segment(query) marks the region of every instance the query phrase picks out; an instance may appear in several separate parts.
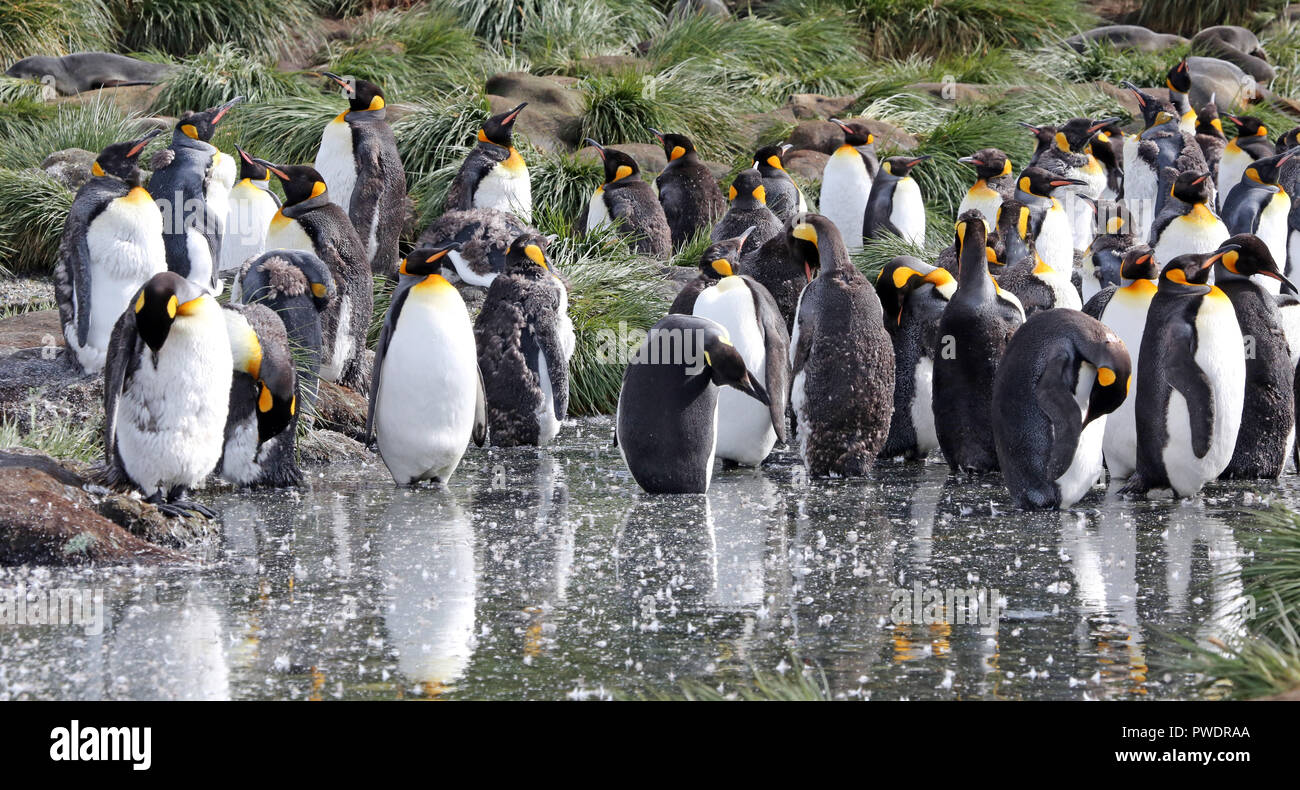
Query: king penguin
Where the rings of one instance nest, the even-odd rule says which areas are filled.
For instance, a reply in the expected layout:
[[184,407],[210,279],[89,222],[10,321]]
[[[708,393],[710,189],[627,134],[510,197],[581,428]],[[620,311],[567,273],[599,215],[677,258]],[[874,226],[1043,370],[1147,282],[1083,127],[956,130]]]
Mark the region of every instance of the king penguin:
[[1133,232],[1135,226],[1131,215],[1123,203],[1103,199],[1097,203],[1098,232],[1084,255],[1081,264],[1081,297],[1085,304],[1099,292],[1108,286],[1120,284],[1122,263],[1125,253],[1142,243]]
[[933,374],[936,346],[936,330],[944,309],[957,288],[956,280],[946,269],[928,265],[913,256],[897,256],[888,262],[877,277],[876,290],[882,304],[885,326],[891,337],[895,362],[895,383],[893,397],[893,412],[886,441],[880,453],[881,458],[924,459],[938,447],[933,408]]
[[760,173],[766,193],[768,206],[783,224],[799,213],[807,211],[806,198],[786,169],[785,164],[785,154],[792,147],[788,144],[764,146],[758,149],[754,156],[754,166]]
[[229,196],[234,185],[237,169],[234,159],[223,153],[210,142],[219,124],[230,110],[244,98],[237,98],[204,111],[188,114],[177,121],[170,147],[156,154],[152,160],[153,172],[149,182],[149,193],[158,204],[163,216],[163,232],[168,268],[215,294],[219,292],[218,269],[225,223],[229,210]]
[[363,245],[346,213],[330,199],[326,184],[314,168],[307,166],[276,165],[262,162],[282,183],[285,193],[285,204],[272,219],[267,240],[268,248],[305,250],[313,253],[328,266],[334,277],[338,295],[323,315],[324,343],[320,378],[348,387],[364,389],[366,371],[363,360],[373,304],[373,281]]
[[1214,252],[1230,235],[1228,228],[1212,208],[1212,182],[1207,172],[1185,171],[1177,175],[1172,185],[1170,199],[1165,202],[1162,211],[1153,224],[1151,231],[1151,245],[1157,261],[1170,261],[1182,255]]
[[669,312],[679,314],[692,314],[695,303],[700,293],[706,289],[715,285],[723,278],[737,274],[740,270],[741,249],[745,240],[754,230],[752,226],[743,231],[739,236],[711,243],[705,250],[698,264],[699,274],[684,284],[674,299]]
[[739,272],[753,278],[767,289],[775,300],[786,323],[788,331],[792,332],[799,296],[807,283],[811,281],[811,270],[806,268],[803,262],[795,259],[787,242],[788,234],[793,222],[793,218],[784,223],[781,233],[768,241],[753,253],[742,257]]
[[1155,488],[1171,488],[1178,497],[1190,497],[1229,467],[1241,423],[1246,375],[1245,356],[1241,331],[1231,302],[1220,288],[1207,283],[1212,267],[1224,253],[1179,256],[1161,270],[1158,288],[1149,308],[1142,341],[1135,395],[1142,412],[1137,422],[1137,468],[1120,493],[1137,496]]
[[507,253],[506,271],[494,279],[475,322],[474,332],[487,407],[487,423],[492,426],[491,443],[495,446],[544,446],[556,437],[567,414],[569,393],[569,363],[573,348],[562,341],[562,308],[544,250],[547,241],[539,235],[524,235],[513,241]]
[[727,207],[717,181],[710,170],[700,159],[691,140],[682,134],[664,133],[652,128],[652,132],[663,147],[667,161],[666,166],[654,181],[670,232],[673,250],[679,249],[701,231],[710,229],[726,211]]
[[974,166],[976,170],[977,180],[962,199],[957,212],[958,216],[972,209],[979,210],[991,227],[996,223],[997,211],[1003,200],[1014,197],[1016,186],[1010,158],[998,148],[985,148],[970,156],[960,158],[957,162]]
[[478,143],[463,163],[448,192],[445,210],[467,210],[475,208],[490,208],[513,213],[526,224],[532,221],[531,181],[525,161],[513,145],[512,129],[527,101],[507,112],[490,117],[477,132]]
[[394,291],[375,353],[366,433],[376,439],[382,459],[398,485],[411,485],[427,479],[445,486],[455,472],[471,439],[480,447],[487,438],[486,405],[483,382],[478,367],[474,333],[464,302],[452,285],[439,274],[447,248],[418,247],[399,266],[400,279]]
[[937,440],[952,471],[988,472],[998,470],[998,464],[991,422],[993,381],[999,361],[1013,332],[1024,322],[1024,313],[1017,299],[1001,290],[988,272],[987,239],[988,230],[981,214],[968,210],[957,221],[959,270],[958,287],[945,308],[937,328],[933,384],[933,407]]
[[1073,230],[1071,222],[1056,194],[1057,190],[1064,187],[1084,185],[1084,180],[1056,175],[1043,168],[1032,166],[1023,171],[1017,181],[1016,199],[1030,208],[1031,214],[1030,229],[1035,248],[1046,264],[1058,272],[1069,272],[1073,270],[1074,254]]
[[714,242],[736,237],[749,228],[754,228],[746,237],[741,256],[753,254],[767,241],[779,235],[783,229],[782,223],[768,207],[766,201],[766,193],[762,178],[757,169],[749,168],[739,172],[728,189],[729,206],[726,213],[710,233],[710,240]]
[[1015,505],[1021,509],[1069,508],[1090,491],[1104,474],[1102,446],[1106,415],[1115,411],[1128,396],[1132,363],[1126,348],[1116,334],[1099,321],[1075,310],[1052,310],[1033,315],[1011,337],[994,379],[993,400],[997,405],[991,415],[999,465]]
[[797,216],[787,237],[793,257],[815,275],[800,295],[791,341],[792,381],[791,401],[796,419],[799,452],[810,477],[849,477],[866,475],[887,438],[893,405],[895,374],[893,346],[885,326],[881,302],[870,282],[853,266],[838,228],[829,218],[812,213]]
[[998,284],[1001,289],[1014,295],[1021,302],[1026,318],[1040,311],[1058,308],[1081,309],[1082,305],[1080,294],[1073,284],[1069,273],[1059,271],[1051,267],[1036,253],[1013,263],[1008,262],[998,277]]
[[924,155],[917,157],[892,156],[882,163],[873,181],[867,204],[864,210],[863,239],[879,238],[884,233],[893,234],[916,246],[924,246],[927,215],[919,186],[911,174],[914,167],[931,157]]
[[138,157],[151,139],[161,132],[156,130],[136,140],[111,144],[101,151],[92,165],[92,177],[78,190],[65,221],[54,274],[55,292],[63,334],[75,363],[87,374],[103,370],[114,325],[140,288],[152,276],[167,269],[163,238],[162,216],[148,192],[143,189]]
[[1227,143],[1227,139],[1219,115],[1217,104],[1213,99],[1198,112],[1195,133],[1195,138],[1203,153],[1212,179],[1219,185],[1219,168]]
[[1184,132],[1194,135],[1197,121],[1197,114],[1191,104],[1189,95],[1192,88],[1192,80],[1187,60],[1185,57],[1172,67],[1166,77],[1166,86],[1170,103],[1173,105],[1178,116],[1180,129]]
[[231,191],[222,241],[219,274],[238,271],[249,258],[261,255],[266,249],[266,240],[270,223],[281,204],[279,199],[269,188],[269,171],[241,148],[237,146],[239,179]]
[[321,73],[342,87],[349,101],[349,109],[338,116],[325,127],[314,165],[330,188],[330,198],[347,213],[364,245],[372,272],[394,276],[398,260],[398,239],[403,225],[407,192],[406,178],[394,134],[386,118],[384,93],[378,85],[361,79],[347,80],[329,72]]
[[663,208],[652,186],[641,178],[639,167],[631,156],[621,151],[606,147],[588,138],[587,143],[596,149],[604,164],[605,183],[591,196],[582,232],[589,233],[607,224],[615,225],[618,233],[628,239],[635,251],[659,261],[666,261],[672,254],[671,234]]
[[[1240,181],[1232,188],[1223,204],[1223,218],[1229,232],[1233,235],[1247,233],[1256,235],[1268,248],[1274,260],[1286,263],[1288,244],[1288,221],[1291,208],[1291,198],[1279,182],[1280,173],[1284,165],[1295,155],[1295,150],[1258,159],[1247,167]],[[1270,278],[1257,278],[1257,282],[1276,295],[1280,284]]]
[[109,479],[115,485],[131,482],[167,515],[178,516],[192,511],[213,518],[211,509],[186,501],[188,489],[201,485],[215,468],[221,455],[229,402],[233,363],[223,310],[205,288],[171,271],[155,274],[142,287],[115,325],[104,375],[105,448]]
[[866,126],[859,122],[846,123],[833,118],[831,122],[837,125],[845,134],[845,141],[832,155],[823,169],[821,191],[818,203],[821,213],[834,223],[850,251],[857,249],[861,246],[864,216],[867,203],[878,167],[874,149],[874,136]]
[[264,305],[231,303],[223,310],[232,354],[233,370],[222,457],[217,470],[221,477],[236,485],[286,487],[300,484],[303,476],[295,460],[295,437],[297,426],[297,374],[284,324],[274,311]]
[[1226,115],[1237,131],[1237,135],[1228,140],[1224,148],[1220,162],[1217,184],[1218,199],[1221,206],[1226,206],[1226,200],[1231,191],[1241,180],[1246,170],[1255,160],[1273,155],[1277,152],[1268,138],[1268,129],[1257,117]]
[[1156,161],[1158,149],[1143,145],[1144,139],[1151,134],[1170,135],[1173,128],[1167,125],[1175,119],[1173,105],[1143,91],[1132,82],[1122,81],[1122,85],[1132,92],[1138,103],[1143,119],[1143,128],[1141,132],[1126,138],[1123,149],[1124,203],[1136,222],[1136,235],[1144,241],[1149,238],[1150,228],[1155,218],[1155,207],[1158,188],[1158,173]]

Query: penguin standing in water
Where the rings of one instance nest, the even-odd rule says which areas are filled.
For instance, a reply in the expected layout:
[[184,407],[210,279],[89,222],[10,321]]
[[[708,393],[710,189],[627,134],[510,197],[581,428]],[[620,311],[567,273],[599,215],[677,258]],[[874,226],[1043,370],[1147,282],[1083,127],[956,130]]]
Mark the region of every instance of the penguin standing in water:
[[545,238],[527,234],[515,240],[507,253],[507,271],[493,280],[475,323],[474,332],[487,407],[487,422],[492,426],[491,441],[494,446],[545,446],[557,435],[567,414],[571,345],[566,349],[561,339],[560,301],[544,252]]
[[968,210],[957,221],[960,272],[957,291],[949,300],[936,330],[937,350],[934,365],[933,406],[937,440],[952,471],[996,472],[998,465],[991,420],[993,383],[999,361],[1013,332],[1024,322],[1023,310],[1016,299],[1002,291],[989,274],[986,250],[987,228],[980,213]]
[[923,246],[925,241],[926,213],[919,186],[910,174],[913,168],[931,157],[925,155],[918,157],[890,157],[884,161],[875,176],[864,213],[863,228],[864,239],[876,238],[885,233],[891,233],[914,245]]
[[327,266],[311,251],[280,249],[271,251],[246,262],[232,288],[232,300],[245,304],[261,304],[274,311],[282,321],[290,348],[295,350],[300,371],[298,385],[299,409],[310,423],[319,386],[319,373],[323,350],[323,328],[324,314],[337,295],[335,279]]
[[229,111],[244,98],[237,97],[221,105],[184,116],[177,122],[170,147],[158,153],[152,160],[153,172],[149,182],[149,193],[158,204],[163,216],[163,232],[168,268],[215,294],[219,292],[218,270],[225,221],[229,210],[229,196],[234,185],[237,169],[234,159],[222,153],[210,142],[219,124]]
[[692,314],[695,303],[700,293],[706,289],[715,285],[723,278],[739,273],[740,267],[741,249],[745,240],[754,230],[752,226],[744,231],[737,237],[711,243],[704,252],[699,262],[700,273],[681,288],[668,311],[677,314]]
[[489,208],[512,213],[525,223],[530,223],[532,211],[531,183],[527,167],[522,157],[512,144],[513,125],[528,102],[524,102],[508,112],[489,117],[477,133],[478,143],[466,159],[448,191],[445,210],[467,210],[477,208]]
[[833,118],[830,122],[837,125],[845,134],[845,142],[832,155],[823,169],[821,191],[818,203],[822,215],[833,221],[850,252],[861,246],[866,205],[879,167],[874,150],[874,136],[866,126],[859,122],[846,123]]
[[1277,479],[1283,471],[1294,440],[1294,405],[1292,353],[1282,326],[1282,319],[1275,296],[1254,281],[1260,276],[1280,281],[1292,295],[1297,290],[1280,272],[1266,245],[1257,236],[1242,234],[1227,239],[1214,269],[1214,283],[1231,301],[1243,338],[1247,339],[1245,394],[1240,426],[1231,460],[1219,477],[1226,479]]
[[[1130,395],[1135,396],[1137,392],[1135,385],[1139,377],[1142,345],[1151,301],[1157,291],[1156,280],[1160,271],[1148,247],[1140,245],[1127,251],[1122,262],[1119,285],[1107,287],[1092,298],[1084,307],[1084,312],[1111,328],[1124,344],[1130,355],[1132,376]],[[1126,480],[1137,466],[1136,397],[1129,397],[1109,416],[1105,424],[1102,446],[1104,458],[1112,480]]]
[[1151,236],[1153,252],[1157,260],[1170,261],[1181,255],[1207,253],[1216,250],[1230,234],[1228,228],[1212,209],[1212,182],[1207,172],[1185,171],[1175,177],[1171,190],[1171,199],[1165,202],[1163,209],[1152,226]]
[[1085,304],[1107,286],[1119,285],[1121,280],[1121,264],[1126,253],[1142,243],[1132,232],[1135,226],[1131,215],[1123,204],[1107,200],[1102,200],[1097,203],[1098,233],[1083,257],[1081,268],[1081,298]]
[[583,232],[589,233],[607,224],[614,224],[621,235],[628,238],[635,251],[659,261],[666,261],[672,255],[672,240],[664,210],[652,186],[640,178],[639,166],[631,156],[615,149],[609,149],[588,138],[587,143],[595,147],[604,164],[606,183],[597,189],[590,200]]
[[1104,324],[1076,310],[1052,310],[1032,316],[1010,339],[994,380],[993,400],[997,405],[991,415],[999,465],[1016,506],[1024,509],[1069,508],[1093,488],[1104,473],[1102,446],[1106,415],[1115,411],[1128,395],[1131,366],[1129,355],[1122,341]]
[[872,285],[852,264],[837,226],[827,217],[805,213],[794,220],[787,238],[793,256],[814,276],[801,293],[791,343],[793,381],[791,399],[796,419],[799,450],[809,475],[817,477],[836,476],[865,476],[887,439],[893,403],[895,372],[892,342],[884,326],[883,307]]
[[1242,334],[1232,304],[1221,289],[1207,283],[1212,267],[1225,253],[1218,253],[1180,256],[1164,266],[1148,312],[1139,361],[1136,402],[1142,404],[1143,418],[1137,421],[1137,466],[1120,493],[1128,495],[1143,494],[1154,488],[1171,488],[1179,498],[1191,496],[1229,467],[1241,423],[1246,374]]
[[1025,169],[1018,179],[1015,199],[1029,207],[1031,211],[1030,231],[1034,241],[1035,248],[1046,264],[1058,272],[1069,272],[1073,270],[1074,253],[1073,230],[1071,222],[1055,192],[1064,187],[1085,185],[1084,180],[1056,175],[1043,168],[1034,166]]
[[790,149],[790,144],[765,146],[757,150],[754,156],[754,166],[761,175],[767,198],[767,205],[783,224],[807,209],[806,199],[785,168],[784,154]]
[[691,240],[697,232],[711,228],[726,211],[727,206],[716,179],[708,168],[700,159],[691,140],[684,135],[661,132],[650,128],[663,147],[668,163],[654,181],[670,232],[673,249],[679,249]]
[[398,485],[411,485],[427,479],[445,485],[458,466],[471,438],[480,447],[487,438],[486,407],[483,381],[478,368],[474,332],[463,300],[453,286],[438,273],[449,248],[417,247],[398,268],[401,278],[395,288],[375,353],[367,420],[367,435],[376,437],[381,457]]
[[338,116],[325,127],[314,165],[330,188],[330,198],[347,213],[364,245],[373,273],[395,275],[398,259],[398,240],[404,221],[407,190],[405,174],[393,132],[387,121],[384,94],[379,86],[364,80],[346,80],[329,72],[321,73],[342,87],[349,101],[349,109]]
[[[1278,182],[1282,167],[1295,155],[1294,151],[1258,159],[1248,166],[1240,182],[1233,186],[1223,204],[1223,218],[1229,232],[1233,235],[1247,233],[1256,235],[1267,246],[1274,261],[1287,261],[1288,224],[1291,207],[1291,198]],[[1256,278],[1258,282],[1275,295],[1279,289],[1279,283],[1271,278]]]
[[111,484],[132,483],[166,514],[175,517],[193,511],[212,518],[214,511],[186,500],[188,489],[202,484],[221,458],[229,400],[233,362],[223,309],[203,287],[171,271],[158,273],[147,281],[114,327],[105,373],[104,396],[106,463]]
[[957,282],[946,269],[930,266],[911,256],[899,256],[890,260],[880,272],[875,287],[882,304],[885,326],[892,340],[895,363],[895,381],[892,416],[887,438],[879,457],[888,458],[902,456],[908,459],[923,459],[938,447],[933,408],[933,374],[936,345],[936,330],[944,309],[957,289]]
[[285,192],[285,204],[273,218],[268,233],[267,246],[272,249],[293,249],[311,252],[327,265],[333,275],[338,293],[323,315],[323,350],[320,378],[356,389],[365,385],[364,354],[373,305],[373,281],[364,248],[351,222],[340,206],[331,201],[325,182],[314,168],[306,166],[274,165],[258,159],[281,181]]
[[711,483],[718,432],[717,427],[719,386],[730,386],[766,405],[771,405],[765,389],[747,369],[740,352],[733,346],[725,328],[711,320],[691,315],[670,314],[655,324],[640,347],[633,354],[625,370],[616,413],[614,441],[635,481],[649,494],[705,493]]
[[998,148],[985,148],[970,156],[960,158],[957,162],[974,166],[976,170],[977,180],[962,199],[957,212],[958,216],[972,209],[979,210],[991,227],[997,220],[997,210],[1003,200],[1014,197],[1016,186],[1010,158]]
[[269,188],[270,171],[237,145],[239,180],[230,192],[229,205],[222,241],[219,274],[239,270],[249,258],[261,255],[266,249],[266,240],[270,223],[281,204],[279,199]]
[[136,140],[108,145],[92,163],[92,177],[78,190],[65,221],[54,275],[56,296],[63,333],[71,356],[85,373],[98,373],[104,367],[113,327],[140,288],[150,277],[167,269],[161,213],[147,191],[143,190],[138,158],[149,141],[161,132],[156,130]]
[[728,190],[730,205],[726,213],[710,233],[710,240],[716,242],[736,237],[749,228],[753,229],[746,237],[741,255],[753,254],[767,241],[781,234],[783,227],[781,221],[766,205],[766,193],[762,177],[756,169],[751,168],[739,171]]
[[1227,198],[1231,191],[1241,180],[1247,168],[1257,160],[1277,153],[1274,146],[1268,138],[1268,129],[1257,117],[1228,115],[1227,117],[1237,129],[1236,136],[1228,140],[1224,148],[1220,162],[1217,184],[1217,192],[1220,205],[1225,208]]
[[229,304],[223,309],[233,361],[233,372],[222,456],[217,471],[225,479],[237,485],[285,487],[300,484],[303,475],[296,463],[294,449],[297,420],[297,375],[284,324],[271,308],[258,304]]
[[1227,143],[1227,139],[1219,115],[1217,104],[1213,99],[1198,112],[1195,130],[1195,138],[1206,160],[1208,170],[1216,184],[1219,184],[1219,168]]

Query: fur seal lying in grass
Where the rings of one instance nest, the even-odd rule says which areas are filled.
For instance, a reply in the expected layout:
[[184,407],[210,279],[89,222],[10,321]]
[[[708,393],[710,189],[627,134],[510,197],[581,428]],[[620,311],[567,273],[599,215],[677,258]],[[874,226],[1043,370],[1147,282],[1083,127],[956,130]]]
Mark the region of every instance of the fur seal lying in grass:
[[1157,33],[1140,25],[1107,25],[1079,33],[1066,39],[1065,44],[1078,52],[1083,52],[1091,43],[1106,43],[1117,49],[1128,49],[1147,52],[1157,52],[1188,43],[1188,39],[1175,35]]
[[37,55],[24,58],[16,62],[5,71],[6,76],[43,82],[52,77],[55,89],[63,96],[101,88],[129,85],[154,84],[162,80],[176,68],[172,65],[144,61],[121,55],[99,52],[85,52],[58,57]]

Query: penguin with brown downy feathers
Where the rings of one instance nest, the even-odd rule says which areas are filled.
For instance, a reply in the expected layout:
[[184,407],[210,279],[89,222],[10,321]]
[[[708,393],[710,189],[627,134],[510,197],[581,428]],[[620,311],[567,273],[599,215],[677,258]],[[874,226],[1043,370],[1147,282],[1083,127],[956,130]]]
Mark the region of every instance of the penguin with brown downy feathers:
[[774,299],[786,323],[787,331],[792,333],[799,297],[807,283],[811,281],[811,270],[793,256],[786,240],[793,223],[793,219],[785,222],[781,233],[769,240],[754,252],[741,258],[740,273],[751,277],[769,291]]
[[749,168],[739,172],[728,189],[729,207],[726,213],[710,233],[710,240],[715,242],[739,236],[746,228],[754,228],[753,232],[747,235],[741,256],[753,254],[766,242],[781,233],[782,223],[767,206],[765,189],[761,175],[755,168]]
[[684,135],[650,129],[662,146],[668,161],[666,167],[654,180],[670,231],[673,249],[679,249],[688,242],[699,232],[711,228],[726,211],[727,207],[718,183],[706,165],[701,161],[692,141]]
[[594,191],[580,232],[588,233],[611,223],[620,235],[626,237],[637,252],[661,261],[667,260],[672,255],[672,239],[664,210],[652,186],[640,178],[638,165],[630,155],[588,139],[587,143],[596,149],[604,164],[605,183]]

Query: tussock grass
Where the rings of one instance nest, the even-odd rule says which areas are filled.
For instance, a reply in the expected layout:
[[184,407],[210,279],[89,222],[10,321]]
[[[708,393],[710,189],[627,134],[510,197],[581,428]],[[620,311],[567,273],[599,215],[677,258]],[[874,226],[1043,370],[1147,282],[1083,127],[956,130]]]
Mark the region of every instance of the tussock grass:
[[1277,74],[1270,87],[1275,93],[1288,97],[1295,97],[1300,94],[1300,25],[1293,21],[1279,21],[1261,33],[1261,45],[1268,54],[1270,63],[1275,67]]
[[16,78],[0,75],[0,104],[6,104],[19,101],[28,101],[41,102],[53,97],[48,95],[52,89],[36,81]]
[[[472,31],[495,47],[523,46],[526,31],[569,35],[575,32],[569,22],[552,23],[546,20],[563,20],[573,4],[560,0],[447,0],[445,5]],[[653,4],[634,0],[589,0],[581,5],[588,6],[582,18],[610,20],[639,39],[655,24],[663,20],[663,15]],[[609,36],[610,32],[594,29],[587,32],[592,37]],[[544,45],[552,46],[564,40],[557,35],[556,41]]]
[[255,156],[277,163],[288,164],[310,164],[315,158],[325,126],[341,112],[347,109],[347,102],[339,95],[310,93],[302,96],[290,96],[236,107],[219,129],[217,139],[223,150],[230,150],[230,143],[235,142]]
[[423,228],[443,212],[447,191],[472,147],[476,132],[490,112],[486,96],[478,91],[461,90],[414,102],[411,110],[392,126],[408,177],[408,193],[416,203],[419,228]]
[[1031,50],[1014,53],[1011,57],[1027,70],[1036,71],[1057,81],[1075,83],[1102,81],[1117,85],[1123,80],[1129,80],[1139,85],[1163,85],[1169,69],[1190,52],[1190,46],[1178,46],[1162,52],[1141,52],[1117,47],[1107,42],[1085,42],[1084,52],[1078,52],[1064,44],[1062,38],[1050,45]]
[[27,419],[0,417],[0,448],[11,447],[21,447],[30,449],[60,460],[72,460],[87,463],[100,459],[103,455],[101,429],[95,421],[79,420],[50,413],[46,410],[38,410],[39,390],[34,390],[29,398]]
[[1160,32],[1181,34],[1189,37],[1206,27],[1217,25],[1241,25],[1258,30],[1277,16],[1280,11],[1286,4],[1286,0],[1142,0],[1141,4],[1131,15],[1131,21]]
[[307,93],[308,87],[305,82],[276,69],[274,64],[259,60],[237,46],[228,43],[211,45],[197,56],[181,63],[179,69],[167,78],[151,109],[160,114],[178,116],[184,111],[205,109],[243,95],[247,104]]
[[217,3],[206,0],[108,0],[121,32],[119,44],[126,51],[157,50],[175,56],[186,56],[199,53],[212,44],[228,43],[259,56],[272,57],[285,50],[293,38],[309,38],[314,35],[315,21],[308,4],[302,0],[223,0]]
[[12,274],[47,274],[53,271],[65,219],[75,195],[59,183],[38,170],[20,170],[0,169],[0,248],[6,268]]
[[1016,167],[1024,167],[1032,151],[1032,138],[1025,130],[1015,124],[1015,118],[983,105],[960,105],[944,117],[941,123],[925,135],[912,155],[931,155],[932,159],[923,163],[913,170],[913,176],[918,183],[928,207],[943,217],[953,218],[963,196],[974,180],[972,168],[958,163],[958,159],[984,147],[997,147],[1006,152]]
[[899,236],[886,232],[879,237],[867,240],[861,248],[851,253],[852,262],[871,282],[875,282],[880,272],[889,261],[898,255],[911,255],[929,263],[933,262],[940,252],[953,241],[953,222],[951,218],[941,217],[928,213],[925,245],[915,245]]
[[635,46],[644,33],[626,7],[599,2],[561,4],[544,14],[533,14],[522,20],[520,33],[514,42],[513,50],[530,61],[533,74],[572,73],[581,59],[598,56],[633,54]]
[[528,165],[534,196],[543,197],[547,208],[572,222],[576,223],[579,217],[585,216],[591,196],[604,180],[603,168],[600,162],[577,158],[577,154],[551,153],[527,146],[520,151]]
[[59,104],[51,116],[43,112],[24,112],[16,117],[0,118],[0,131],[5,135],[0,141],[0,163],[9,168],[37,167],[50,153],[69,148],[80,148],[97,153],[110,143],[127,140],[142,134],[148,126],[137,116],[126,114],[108,100],[97,100],[80,104]]
[[104,0],[8,0],[0,4],[0,72],[21,58],[31,55],[60,55],[89,50],[102,50],[109,47],[116,32],[116,23]]

